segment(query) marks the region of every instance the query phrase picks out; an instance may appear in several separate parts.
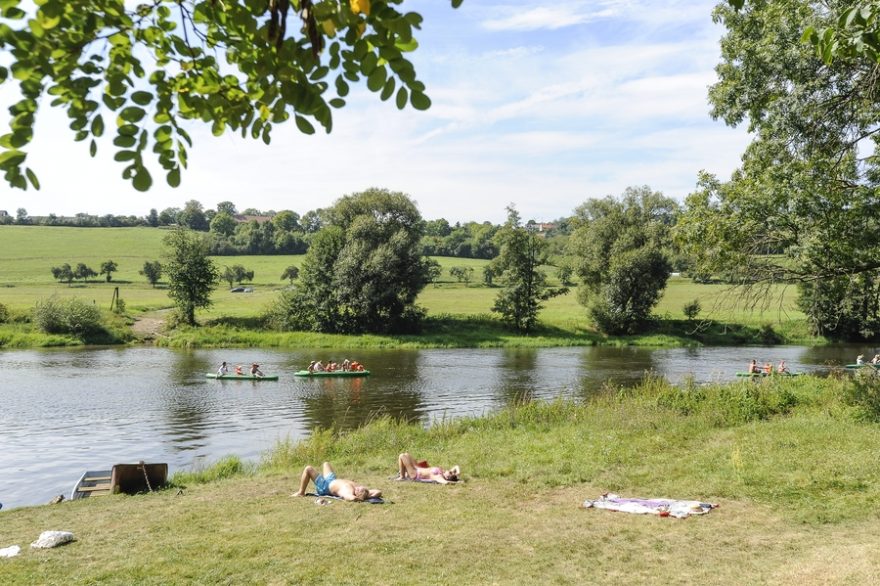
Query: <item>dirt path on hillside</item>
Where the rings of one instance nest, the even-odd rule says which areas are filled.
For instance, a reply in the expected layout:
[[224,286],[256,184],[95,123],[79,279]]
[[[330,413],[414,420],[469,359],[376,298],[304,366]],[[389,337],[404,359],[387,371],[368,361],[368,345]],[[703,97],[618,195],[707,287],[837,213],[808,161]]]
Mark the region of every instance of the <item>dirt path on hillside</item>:
[[157,337],[161,336],[169,310],[161,310],[143,314],[143,315],[136,318],[131,328],[136,337],[142,341],[147,342],[154,340]]

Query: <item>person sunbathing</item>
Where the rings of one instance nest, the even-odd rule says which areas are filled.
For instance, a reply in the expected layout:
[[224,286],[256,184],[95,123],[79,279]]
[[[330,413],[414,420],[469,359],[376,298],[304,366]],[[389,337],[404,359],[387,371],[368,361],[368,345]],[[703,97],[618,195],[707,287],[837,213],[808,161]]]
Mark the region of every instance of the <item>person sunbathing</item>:
[[357,484],[350,480],[337,478],[334,470],[329,462],[324,462],[321,476],[310,464],[304,468],[301,478],[300,489],[292,496],[306,496],[306,490],[311,480],[315,486],[315,493],[319,496],[333,496],[348,501],[365,501],[369,499],[381,497],[381,490],[368,488]]
[[425,461],[417,461],[408,453],[400,453],[398,460],[399,474],[397,479],[404,480],[410,480],[434,482],[442,484],[446,484],[459,481],[460,479],[460,468],[457,464],[448,470],[436,466],[432,467]]

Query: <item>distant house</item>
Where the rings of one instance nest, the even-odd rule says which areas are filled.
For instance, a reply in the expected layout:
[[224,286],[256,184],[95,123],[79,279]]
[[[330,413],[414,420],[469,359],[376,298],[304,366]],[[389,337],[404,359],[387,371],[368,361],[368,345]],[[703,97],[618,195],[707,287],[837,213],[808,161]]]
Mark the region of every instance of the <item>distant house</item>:
[[540,232],[546,232],[554,229],[557,227],[555,223],[550,223],[542,222],[537,224],[538,230]]
[[233,216],[236,222],[241,223],[247,223],[252,221],[256,221],[257,223],[261,224],[272,221],[273,216],[263,215],[249,215],[237,214]]

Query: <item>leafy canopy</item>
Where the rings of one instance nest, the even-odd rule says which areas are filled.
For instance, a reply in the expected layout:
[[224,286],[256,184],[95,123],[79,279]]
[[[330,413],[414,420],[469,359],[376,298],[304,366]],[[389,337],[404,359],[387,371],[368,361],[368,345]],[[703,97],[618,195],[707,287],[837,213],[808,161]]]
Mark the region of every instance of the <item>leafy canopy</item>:
[[[187,325],[196,325],[195,309],[209,307],[212,303],[210,296],[219,277],[219,271],[207,254],[207,244],[203,236],[180,226],[164,237],[166,262],[161,265],[161,270],[167,276],[169,283],[169,295],[176,304],[179,318]],[[144,272],[152,284],[152,269],[147,273],[149,265],[145,264]]]
[[[26,190],[28,183],[39,190],[37,174],[25,165],[39,106],[47,102],[67,112],[75,141],[87,141],[93,157],[105,132],[114,134],[115,158],[123,167],[122,176],[141,192],[149,189],[154,181],[144,161],[150,146],[170,186],[178,187],[192,141],[183,124],[194,119],[210,125],[215,136],[231,130],[269,144],[273,127],[292,119],[302,133],[314,134],[316,123],[328,132],[332,129],[332,108],[343,108],[352,83],[363,82],[384,101],[393,97],[398,108],[426,109],[432,104],[406,55],[419,46],[413,32],[423,23],[419,13],[398,11],[404,0],[153,0],[136,5],[122,0],[33,0],[0,0],[0,51],[11,55],[11,65],[0,65],[0,83],[17,83],[21,98],[9,107],[10,133],[0,137],[0,169],[9,185]],[[451,0],[452,7],[458,7],[463,0]]]

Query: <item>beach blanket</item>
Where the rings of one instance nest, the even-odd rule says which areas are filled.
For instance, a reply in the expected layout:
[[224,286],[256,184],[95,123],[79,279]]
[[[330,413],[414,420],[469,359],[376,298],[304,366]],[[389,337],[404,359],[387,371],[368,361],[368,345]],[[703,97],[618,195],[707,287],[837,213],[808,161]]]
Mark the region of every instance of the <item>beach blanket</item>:
[[584,508],[593,508],[638,514],[652,514],[666,517],[685,518],[692,515],[706,514],[719,505],[691,500],[679,500],[663,498],[625,498],[615,494],[608,493],[595,500],[585,500],[583,504]]
[[[322,496],[315,493],[310,492],[305,494],[305,496],[315,497],[319,499],[327,499],[338,500],[345,501],[340,497],[330,495],[326,495]],[[348,501],[351,502],[363,502],[371,504],[385,504],[385,501],[380,497],[374,497],[361,501]]]

